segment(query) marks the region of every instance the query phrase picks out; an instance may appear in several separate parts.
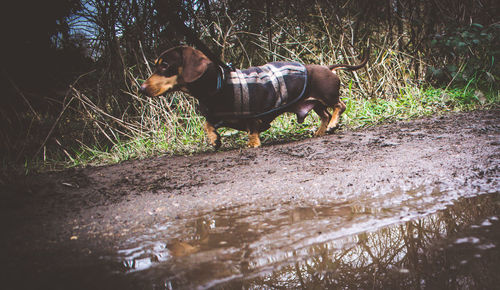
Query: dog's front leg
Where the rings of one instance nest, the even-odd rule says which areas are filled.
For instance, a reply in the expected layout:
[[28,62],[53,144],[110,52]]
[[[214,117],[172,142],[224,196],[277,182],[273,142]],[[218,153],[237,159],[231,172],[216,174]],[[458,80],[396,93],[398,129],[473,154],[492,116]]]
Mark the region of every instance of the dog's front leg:
[[255,148],[260,147],[261,143],[260,141],[259,132],[257,131],[249,131],[248,147],[253,148]]
[[216,130],[216,129],[210,122],[206,121],[204,125],[204,129],[207,135],[208,139],[210,145],[214,146],[215,149],[218,149],[221,145],[221,143],[220,136]]

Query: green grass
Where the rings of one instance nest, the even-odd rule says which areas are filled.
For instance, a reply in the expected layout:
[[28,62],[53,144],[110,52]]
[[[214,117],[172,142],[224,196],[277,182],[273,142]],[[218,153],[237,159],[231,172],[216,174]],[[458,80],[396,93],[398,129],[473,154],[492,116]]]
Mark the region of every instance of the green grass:
[[452,111],[465,111],[477,109],[491,109],[499,106],[500,102],[498,92],[494,93],[485,94],[479,91],[466,89],[444,89],[428,88],[423,90],[419,90],[414,88],[409,88],[401,92],[398,97],[390,100],[382,99],[360,99],[356,98],[346,100],[347,108],[343,115],[343,122],[349,127],[362,127],[390,121],[404,120]]
[[[464,88],[442,89],[429,87],[424,89],[409,87],[400,91],[398,96],[391,99],[376,98],[368,99],[352,97],[350,93],[343,99],[348,107],[342,116],[342,126],[352,129],[400,120],[405,120],[453,111],[464,111],[478,109],[491,109],[500,107],[500,100],[498,92],[483,93],[468,86]],[[170,113],[166,123],[159,122],[158,127],[146,134],[138,134],[135,138],[121,140],[117,137],[113,145],[105,148],[82,146],[74,151],[66,166],[79,166],[89,164],[109,164],[131,159],[139,159],[157,155],[172,154],[181,154],[186,155],[214,150],[207,143],[203,128],[204,118],[196,114],[193,109],[182,108],[177,112]],[[291,140],[298,140],[310,137],[319,124],[319,117],[314,113],[310,113],[303,124],[297,124],[295,114],[283,114],[273,121],[271,128],[261,134],[261,139],[264,144],[287,142]],[[219,130],[222,137],[222,150],[226,150],[245,147],[247,139],[246,133],[224,128]]]

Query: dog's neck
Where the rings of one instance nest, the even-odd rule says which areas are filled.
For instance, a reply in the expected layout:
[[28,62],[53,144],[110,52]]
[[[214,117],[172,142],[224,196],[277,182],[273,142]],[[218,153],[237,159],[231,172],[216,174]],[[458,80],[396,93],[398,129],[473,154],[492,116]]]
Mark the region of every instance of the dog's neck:
[[186,86],[189,92],[192,96],[196,98],[200,101],[204,100],[219,93],[222,89],[224,85],[225,78],[224,74],[224,70],[215,64],[210,62],[204,74],[200,78]]

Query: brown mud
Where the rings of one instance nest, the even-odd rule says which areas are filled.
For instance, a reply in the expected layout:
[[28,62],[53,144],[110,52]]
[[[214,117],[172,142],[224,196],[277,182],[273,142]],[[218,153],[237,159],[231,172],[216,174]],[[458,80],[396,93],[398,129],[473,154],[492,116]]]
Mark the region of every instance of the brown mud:
[[[434,277],[443,268],[443,277],[449,277],[472,258],[492,266],[499,266],[500,262],[485,263],[494,257],[499,258],[499,222],[500,111],[474,111],[393,123],[353,131],[343,130],[328,136],[252,149],[244,149],[187,156],[167,156],[125,162],[115,165],[73,169],[20,178],[3,176],[1,181],[2,271],[4,289],[107,289],[234,288],[324,288],[332,287],[361,288],[408,287],[418,289],[430,285],[449,288],[461,285],[476,288],[474,275],[448,280]],[[491,253],[472,251],[469,256],[444,267],[442,255],[461,253],[462,242]],[[479,280],[489,281],[485,288],[499,282],[483,271]],[[426,272],[433,277],[410,279],[407,274]],[[485,225],[485,231],[469,235],[478,226]],[[418,247],[409,247],[410,241],[418,241]]]

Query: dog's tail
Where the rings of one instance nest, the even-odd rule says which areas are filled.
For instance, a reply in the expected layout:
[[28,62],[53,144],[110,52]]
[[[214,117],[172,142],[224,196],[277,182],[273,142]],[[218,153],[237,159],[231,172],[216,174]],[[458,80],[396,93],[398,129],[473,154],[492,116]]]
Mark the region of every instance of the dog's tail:
[[333,71],[337,69],[339,69],[351,71],[357,70],[363,67],[367,64],[369,57],[370,52],[370,48],[369,45],[367,49],[364,53],[364,58],[361,64],[357,65],[337,64],[332,65],[328,66],[329,69]]

